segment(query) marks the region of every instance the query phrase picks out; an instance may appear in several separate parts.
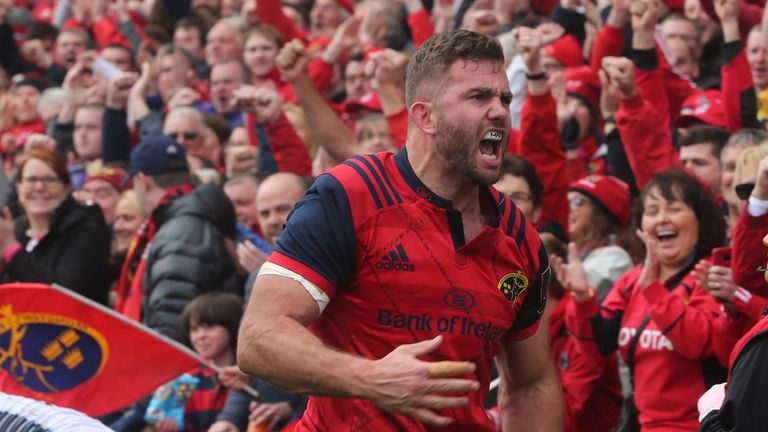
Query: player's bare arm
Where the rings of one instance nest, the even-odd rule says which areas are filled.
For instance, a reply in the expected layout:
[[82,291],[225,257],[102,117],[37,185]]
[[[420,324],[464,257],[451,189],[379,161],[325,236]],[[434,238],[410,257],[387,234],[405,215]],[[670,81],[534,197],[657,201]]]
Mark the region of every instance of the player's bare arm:
[[240,330],[238,349],[238,365],[245,372],[271,382],[290,391],[326,396],[362,398],[370,400],[384,410],[413,417],[427,424],[440,426],[450,424],[451,419],[438,414],[436,410],[467,406],[468,398],[454,394],[476,391],[480,384],[473,380],[455,378],[473,372],[476,366],[466,362],[442,362],[434,363],[421,361],[417,357],[435,350],[442,341],[441,337],[408,345],[401,345],[382,359],[373,361],[329,348],[306,328],[321,314],[318,305],[299,282],[281,276],[263,275],[257,278]]
[[497,360],[501,382],[499,394],[499,405],[502,416],[502,430],[514,430],[521,425],[526,425],[526,431],[563,431],[563,413],[561,389],[554,366],[551,359],[548,341],[548,324],[546,319],[542,319],[536,332],[533,336],[521,341],[505,341]]

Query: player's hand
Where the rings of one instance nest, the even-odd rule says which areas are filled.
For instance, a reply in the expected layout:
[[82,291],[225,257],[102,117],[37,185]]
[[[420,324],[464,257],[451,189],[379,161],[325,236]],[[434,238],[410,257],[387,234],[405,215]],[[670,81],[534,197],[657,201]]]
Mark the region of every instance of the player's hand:
[[636,232],[637,236],[644,242],[646,250],[646,255],[642,271],[637,282],[637,286],[642,290],[652,283],[659,280],[659,272],[660,274],[658,258],[658,243],[656,239],[644,232],[638,229]]
[[578,250],[574,242],[568,243],[568,262],[566,262],[560,257],[551,254],[550,258],[555,276],[564,288],[572,292],[573,297],[578,301],[583,301],[591,296],[593,290],[589,284],[586,272],[579,256]]
[[295,39],[285,44],[278,54],[276,61],[279,70],[286,80],[293,82],[302,77],[306,77],[309,61],[309,57],[302,42],[298,39]]
[[249,408],[250,412],[248,421],[256,425],[266,425],[268,430],[272,430],[276,424],[290,417],[293,411],[289,403],[285,402],[267,403],[251,402]]
[[[468,397],[455,394],[473,392],[480,388],[477,380],[462,378],[474,372],[476,367],[473,363],[452,361],[438,362],[426,362],[416,358],[435,351],[443,340],[442,335],[436,338],[412,344],[402,345],[383,358],[374,362],[367,375],[368,391],[365,397],[386,411],[413,417],[429,425],[438,426],[445,426],[451,423],[452,419],[438,414],[436,410],[465,407],[468,403]],[[452,396],[442,395],[449,392]]]

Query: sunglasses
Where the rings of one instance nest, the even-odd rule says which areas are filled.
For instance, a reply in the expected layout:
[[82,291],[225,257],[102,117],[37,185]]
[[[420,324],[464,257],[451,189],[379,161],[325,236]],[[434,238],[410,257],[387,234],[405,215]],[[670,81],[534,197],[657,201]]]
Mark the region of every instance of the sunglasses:
[[745,183],[739,184],[734,187],[735,192],[739,199],[744,201],[748,200],[755,186],[755,183]]
[[170,132],[172,133],[167,133],[166,136],[178,141],[178,137],[180,136],[184,138],[184,140],[192,140],[196,139],[199,135],[197,133],[193,132]]

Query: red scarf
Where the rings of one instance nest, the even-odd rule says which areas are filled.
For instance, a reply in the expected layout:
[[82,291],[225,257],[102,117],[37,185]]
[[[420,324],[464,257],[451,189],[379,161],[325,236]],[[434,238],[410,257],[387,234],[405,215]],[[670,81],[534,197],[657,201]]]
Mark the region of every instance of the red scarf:
[[[143,295],[143,276],[146,266],[146,259],[149,253],[150,247],[157,231],[156,222],[150,217],[142,225],[132,240],[127,252],[116,287],[118,298],[115,308],[116,311],[136,321],[141,322],[141,307]],[[158,207],[168,204],[180,197],[187,195],[194,189],[193,185],[184,184],[166,189]]]

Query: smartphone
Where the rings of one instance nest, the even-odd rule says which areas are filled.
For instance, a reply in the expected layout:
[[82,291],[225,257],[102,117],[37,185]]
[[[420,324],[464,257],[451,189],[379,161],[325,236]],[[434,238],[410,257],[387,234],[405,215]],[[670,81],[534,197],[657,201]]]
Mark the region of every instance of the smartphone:
[[123,71],[113,64],[107,60],[102,57],[97,57],[94,61],[92,66],[93,72],[109,80],[123,73]]
[[714,265],[725,267],[730,267],[731,263],[732,249],[729,245],[724,247],[717,247],[712,250],[712,261]]

